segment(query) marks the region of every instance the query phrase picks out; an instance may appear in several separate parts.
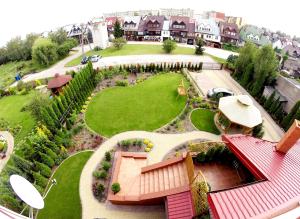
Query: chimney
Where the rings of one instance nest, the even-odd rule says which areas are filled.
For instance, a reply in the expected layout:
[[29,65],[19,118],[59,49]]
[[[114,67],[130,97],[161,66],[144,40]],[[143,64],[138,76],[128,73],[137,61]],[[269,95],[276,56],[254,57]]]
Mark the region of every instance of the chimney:
[[276,151],[283,153],[286,153],[293,147],[300,137],[300,122],[297,120],[294,121],[294,122],[287,132],[276,146]]

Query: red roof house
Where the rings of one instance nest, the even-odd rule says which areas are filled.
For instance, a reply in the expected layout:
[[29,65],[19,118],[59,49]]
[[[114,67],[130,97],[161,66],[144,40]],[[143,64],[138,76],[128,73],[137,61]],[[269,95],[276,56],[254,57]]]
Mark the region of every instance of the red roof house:
[[48,82],[48,89],[51,89],[54,94],[55,94],[61,91],[63,87],[64,86],[69,83],[70,80],[72,80],[72,76],[70,75],[63,75],[55,74],[55,77]]
[[[300,142],[298,141],[300,137],[300,121],[296,121],[280,142],[278,143],[271,142],[244,135],[226,135],[222,137],[230,149],[235,155],[252,173],[258,181],[254,183],[231,189],[212,192],[208,193],[208,200],[210,208],[210,212],[213,218],[224,218],[228,219],[245,218],[270,218],[284,213],[297,205],[300,199]],[[287,203],[291,204],[287,208]]]

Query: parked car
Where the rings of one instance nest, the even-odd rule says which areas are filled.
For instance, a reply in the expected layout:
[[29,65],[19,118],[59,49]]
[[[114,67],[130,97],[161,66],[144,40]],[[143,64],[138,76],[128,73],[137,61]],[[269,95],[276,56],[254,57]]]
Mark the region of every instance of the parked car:
[[222,97],[231,96],[235,95],[233,94],[235,93],[230,90],[226,88],[213,88],[209,90],[208,89],[207,96],[209,98],[217,99],[217,100],[221,98]]
[[86,56],[82,58],[81,63],[81,64],[85,64],[89,61],[89,57],[87,56]]
[[89,59],[91,62],[98,62],[98,60],[102,57],[98,55],[92,55],[94,56],[90,56]]

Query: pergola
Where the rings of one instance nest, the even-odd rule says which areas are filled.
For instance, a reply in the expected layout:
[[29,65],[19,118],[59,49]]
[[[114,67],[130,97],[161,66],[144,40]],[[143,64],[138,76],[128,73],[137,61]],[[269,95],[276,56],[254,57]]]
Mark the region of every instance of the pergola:
[[242,127],[243,131],[243,133],[247,134],[251,133],[253,128],[258,125],[262,123],[262,117],[260,111],[254,106],[252,101],[250,97],[246,95],[239,95],[235,96],[232,96],[220,98],[219,103],[219,110],[218,117],[223,115],[224,117],[228,119],[230,124],[224,129],[225,133],[232,127],[238,125]]

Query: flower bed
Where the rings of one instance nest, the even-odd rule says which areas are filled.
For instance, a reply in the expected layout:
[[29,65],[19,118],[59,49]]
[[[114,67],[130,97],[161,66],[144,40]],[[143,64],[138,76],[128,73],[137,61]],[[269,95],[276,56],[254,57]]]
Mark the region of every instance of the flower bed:
[[6,157],[6,153],[8,145],[7,141],[0,135],[0,159],[2,159]]

